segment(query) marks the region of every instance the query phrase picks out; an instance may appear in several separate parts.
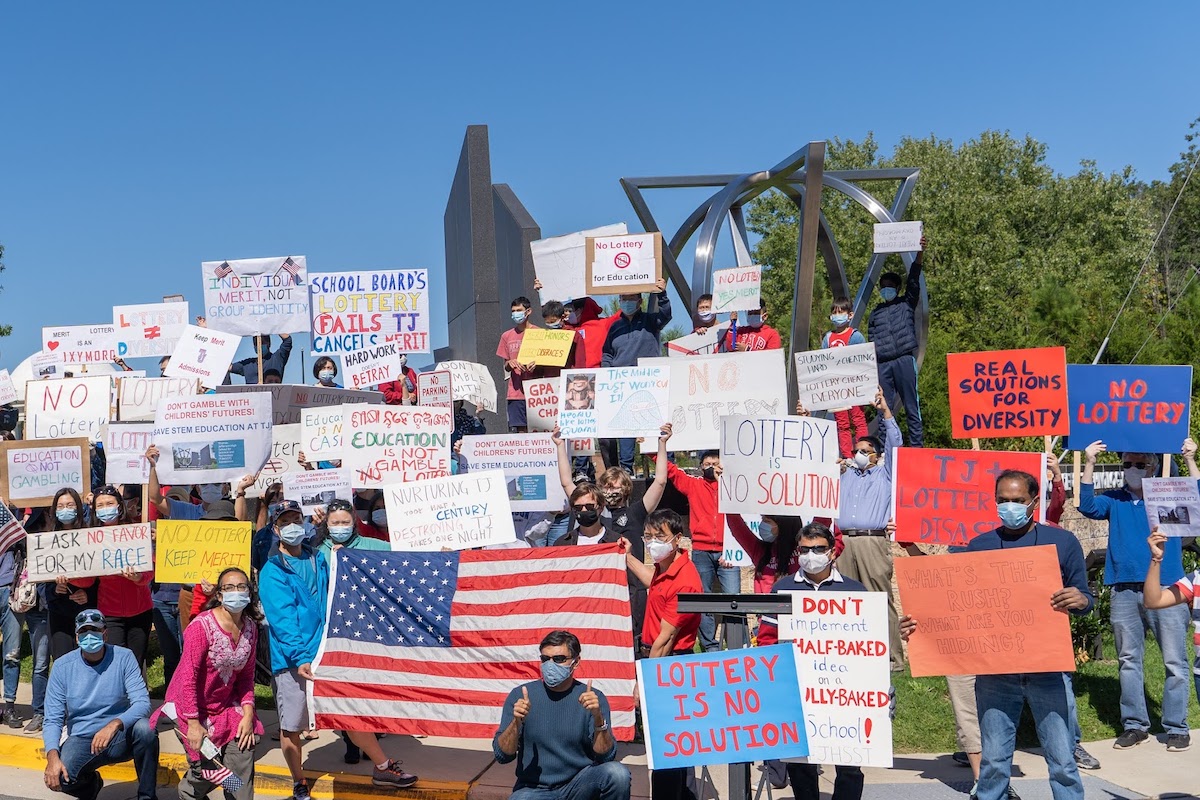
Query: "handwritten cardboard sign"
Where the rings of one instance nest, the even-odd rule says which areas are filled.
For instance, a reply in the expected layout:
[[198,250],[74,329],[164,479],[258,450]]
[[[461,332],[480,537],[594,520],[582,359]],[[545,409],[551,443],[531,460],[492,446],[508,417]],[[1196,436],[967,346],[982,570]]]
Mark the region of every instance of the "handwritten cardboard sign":
[[728,323],[713,325],[703,332],[686,335],[666,342],[667,357],[675,357],[704,355],[716,353],[721,343],[726,337],[730,327]]
[[562,509],[566,500],[559,481],[557,449],[549,434],[525,434],[467,436],[463,438],[462,454],[466,459],[472,474],[476,471],[498,470],[504,474],[510,505],[514,511],[557,511]]
[[779,639],[794,641],[806,716],[810,752],[806,762],[891,768],[893,764],[891,722],[889,713],[891,684],[888,621],[888,597],[886,592],[791,592],[793,613],[779,617]]
[[162,377],[156,378],[141,377],[135,378],[121,376],[117,378],[117,399],[118,419],[123,422],[144,421],[153,421],[158,401],[167,397],[194,396],[198,391],[198,381],[193,377],[175,378]]
[[29,441],[0,441],[0,483],[5,489],[5,498],[15,504],[33,506],[49,505],[58,489],[73,488],[82,495],[90,486],[90,447],[88,438],[70,438],[55,440]]
[[343,457],[343,406],[329,406],[304,409],[301,417],[302,433],[302,449],[310,463],[319,460],[337,460]]
[[282,481],[285,498],[300,503],[305,516],[311,515],[317,507],[327,507],[334,499],[353,500],[353,493],[349,470],[344,468],[334,469],[302,470],[285,474]]
[[525,398],[528,428],[530,432],[552,432],[558,420],[562,377],[528,380],[523,382]]
[[668,371],[662,365],[565,371],[562,376],[562,392],[559,399],[558,423],[564,438],[609,437],[648,437],[657,440],[660,426],[666,422],[669,396]]
[[150,422],[111,422],[104,425],[103,436],[106,469],[105,473],[107,481],[113,484],[146,484],[149,479],[149,463],[144,454],[153,441],[154,422]]
[[446,477],[408,481],[386,486],[384,491],[392,550],[418,552],[439,551],[445,548],[456,550],[514,542],[516,536],[504,473],[493,470]]
[[1067,435],[1070,428],[1067,400],[1066,350],[1062,347],[947,354],[950,411],[954,438],[1045,436]]
[[1192,366],[1092,365],[1068,365],[1067,370],[1071,433],[1065,444],[1072,449],[1082,450],[1093,441],[1104,440],[1110,452],[1167,453],[1177,451],[1188,434],[1192,373]]
[[311,408],[335,406],[350,403],[383,404],[383,394],[377,391],[297,385],[290,388],[293,390],[287,395],[289,415],[294,422],[300,422],[303,410]]
[[721,421],[721,457],[723,472],[719,477],[718,500],[720,513],[778,513],[809,518],[816,516],[837,518],[840,498],[840,468],[836,426],[832,421],[810,417],[764,417],[722,416]]
[[310,296],[312,345],[314,354],[348,352],[374,347],[389,342],[395,344],[399,353],[426,353],[431,351],[428,271],[424,269],[391,270],[315,274],[310,277]]
[[248,474],[255,474],[266,464],[271,452],[272,431],[270,397],[260,393],[168,398],[158,403],[153,436],[160,453],[156,468],[160,480],[167,485],[234,482]]
[[541,284],[539,295],[542,304],[551,300],[558,300],[565,303],[588,296],[585,273],[586,256],[585,245],[589,237],[623,236],[628,232],[625,222],[530,242],[530,248],[535,275]]
[[662,234],[657,232],[642,234],[631,234],[603,237],[587,237],[585,246],[587,294],[600,295],[626,294],[657,291],[655,283],[662,277]]
[[[996,529],[1000,524],[995,505],[995,483],[1001,472],[1011,469],[1027,472],[1037,478],[1040,486],[1046,470],[1045,454],[1000,451],[948,450],[900,447],[893,452],[892,510],[896,525],[896,541],[906,543],[964,546],[976,536]],[[1044,522],[1045,503],[1038,503],[1038,522]]]
[[189,521],[163,519],[158,521],[156,535],[155,580],[165,583],[197,584],[203,579],[214,583],[222,570],[233,566],[249,571],[251,542],[253,527],[250,522],[239,522],[204,520]]
[[26,439],[56,439],[85,435],[92,442],[100,441],[101,427],[110,420],[111,406],[111,379],[107,376],[93,376],[47,381],[30,381],[26,383]]
[[342,356],[345,383],[349,388],[358,389],[395,381],[404,377],[404,361],[396,343],[387,342],[358,350],[346,352]]
[[1142,484],[1143,498],[1150,529],[1158,528],[1161,533],[1173,537],[1192,537],[1200,535],[1200,489],[1195,478],[1144,478]]
[[[720,446],[720,417],[726,415],[763,416],[778,417],[788,414],[786,371],[782,349],[675,358],[639,359],[639,366],[666,366],[670,372],[669,389],[670,421],[673,425],[673,435],[667,444],[670,450],[681,451],[715,449]],[[645,452],[657,449],[657,442],[648,441],[642,445]]]
[[26,538],[28,575],[31,582],[50,582],[61,576],[69,578],[91,577],[120,574],[129,566],[139,572],[149,572],[154,568],[150,523],[129,524],[41,533],[29,532]]
[[524,333],[517,359],[520,363],[562,367],[566,365],[575,336],[575,331],[534,328],[529,328]]
[[880,383],[874,342],[865,344],[833,347],[794,354],[799,402],[810,412],[826,410],[841,410],[871,404]]
[[805,721],[805,709],[800,695],[794,648],[790,643],[739,651],[721,651],[636,661],[637,681],[644,722],[648,765],[652,770],[808,756],[809,752]]
[[[754,567],[755,565],[750,556],[733,535],[728,522],[728,516],[724,516],[723,542],[722,546],[724,559],[739,568],[744,567]],[[742,517],[747,526],[755,536],[759,536],[758,532],[762,517],[755,514],[743,514]]]
[[0,405],[6,405],[17,401],[20,397],[14,385],[8,370],[4,369],[0,371]]
[[923,224],[920,220],[911,222],[875,223],[873,229],[874,253],[895,253],[918,252],[922,250],[921,241],[923,234]]
[[222,261],[202,262],[202,275],[207,323],[210,329],[236,335],[271,334],[309,332],[309,310],[306,259],[303,255]]
[[283,481],[290,475],[297,474],[306,471],[299,466],[298,457],[300,448],[301,424],[289,424],[285,425],[275,425],[271,428],[270,455],[258,474],[256,480],[247,490],[247,497],[260,498],[270,486]]
[[894,565],[904,612],[918,621],[918,628],[907,643],[912,676],[973,675],[1074,671],[1076,666],[1067,614],[1052,609],[1049,598],[1064,586],[1055,546],[1048,545],[897,559]]
[[198,381],[201,386],[212,388],[221,385],[224,380],[241,341],[239,336],[213,329],[187,325],[184,330],[164,372],[164,376],[174,378],[190,378]]
[[120,342],[120,355],[126,358],[167,356],[173,353],[190,319],[188,302],[182,302],[114,306],[113,318],[117,336]]
[[418,372],[417,381],[418,404],[422,406],[438,406],[453,407],[452,374],[447,370],[441,371]]
[[761,305],[760,293],[761,281],[761,266],[751,265],[713,271],[712,312],[717,313],[759,309]]
[[217,395],[233,394],[231,395],[264,394],[269,396],[272,412],[272,422],[275,426],[300,423],[301,409],[293,403],[296,391],[304,387],[287,384],[233,384],[214,387]]
[[52,354],[56,363],[75,364],[104,364],[114,361],[119,355],[119,343],[115,326],[107,324],[73,326],[43,327],[43,353]]
[[477,363],[464,361],[445,361],[436,364],[435,371],[450,371],[452,379],[452,390],[453,400],[463,400],[471,403],[480,409],[495,413],[497,406],[497,392],[495,382],[486,367]]
[[381,488],[388,484],[450,476],[449,441],[453,426],[453,414],[450,409],[438,407],[401,407],[346,404],[343,410],[343,466],[350,470],[352,483],[356,488]]

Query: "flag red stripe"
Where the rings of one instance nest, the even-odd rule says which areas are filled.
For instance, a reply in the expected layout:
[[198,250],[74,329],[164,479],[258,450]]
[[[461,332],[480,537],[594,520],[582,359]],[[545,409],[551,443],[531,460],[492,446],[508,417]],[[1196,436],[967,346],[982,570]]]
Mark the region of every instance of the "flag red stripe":
[[[313,686],[313,697],[318,697],[422,703],[443,703],[449,705],[470,705],[501,708],[507,699],[510,692],[475,691],[468,688],[456,689],[431,688],[360,682],[314,681]],[[611,711],[631,711],[635,708],[632,695],[608,697]]]
[[[606,614],[619,617],[630,615],[630,604],[626,601],[581,597],[541,598],[535,611],[538,615],[554,613]],[[530,614],[530,600],[523,599],[512,602],[484,604],[454,602],[452,606],[452,617],[460,618],[466,615],[477,617],[497,617],[526,614]]]
[[[569,548],[546,548],[479,551],[461,551],[460,556],[460,565],[475,562],[521,561],[536,561],[540,559],[555,559],[570,558],[579,560],[581,565],[591,569],[595,569],[594,556],[620,552],[619,545],[613,544],[586,545]],[[427,557],[429,553],[413,553],[413,557]]]
[[[581,569],[564,571],[552,570],[514,574],[467,576],[460,575],[458,581],[458,591],[485,590],[515,590],[525,586],[541,586],[553,584],[568,586],[604,584],[627,585],[625,570],[593,570]],[[541,598],[527,598],[526,604],[541,602]]]
[[[419,735],[479,739],[492,739],[496,732],[496,726],[491,724],[452,722],[437,720],[418,720],[387,717],[364,717],[317,713],[314,720],[317,727],[327,730],[363,730],[401,735]],[[619,741],[632,741],[634,729],[631,725],[613,728],[614,737]]]
[[[478,647],[517,646],[523,644],[538,644],[549,633],[557,628],[548,626],[541,628],[506,630],[472,631],[461,631],[451,630],[451,642],[453,647]],[[626,647],[630,648],[632,661],[633,638],[631,631],[601,630],[574,630],[583,645]]]
[[[350,651],[332,651],[327,649],[321,660],[321,667],[337,667],[382,670],[449,677],[511,679],[517,681],[536,680],[540,674],[537,664],[530,662],[473,662],[469,664],[402,659],[357,653]],[[580,679],[630,679],[633,675],[633,665],[628,662],[596,661],[588,659],[580,669]]]

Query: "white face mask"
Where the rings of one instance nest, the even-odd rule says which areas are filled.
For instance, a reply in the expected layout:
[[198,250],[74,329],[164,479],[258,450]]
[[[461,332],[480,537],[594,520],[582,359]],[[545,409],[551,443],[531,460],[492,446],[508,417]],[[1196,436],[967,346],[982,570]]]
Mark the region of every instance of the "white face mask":
[[871,464],[869,455],[861,451],[856,451],[853,459],[855,466],[861,469],[867,469]]
[[1124,477],[1125,481],[1130,488],[1136,490],[1141,490],[1143,478],[1149,473],[1145,470],[1131,467],[1124,471]]
[[823,554],[809,553],[802,553],[799,558],[799,563],[804,573],[810,575],[815,575],[824,571],[831,563],[831,556],[827,553]]
[[675,547],[672,543],[655,541],[645,543],[646,549],[650,554],[654,563],[659,563],[669,557],[675,551]]

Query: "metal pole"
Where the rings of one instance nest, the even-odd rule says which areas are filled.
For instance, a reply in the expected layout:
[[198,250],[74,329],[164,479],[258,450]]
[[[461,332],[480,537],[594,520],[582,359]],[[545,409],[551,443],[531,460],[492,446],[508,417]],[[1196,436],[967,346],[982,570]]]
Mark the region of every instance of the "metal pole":
[[825,141],[809,142],[805,163],[805,184],[797,258],[797,270],[793,301],[793,315],[787,371],[788,379],[789,409],[794,408],[797,398],[794,352],[808,350],[811,321],[812,303],[814,292],[815,266],[820,216],[825,150]]

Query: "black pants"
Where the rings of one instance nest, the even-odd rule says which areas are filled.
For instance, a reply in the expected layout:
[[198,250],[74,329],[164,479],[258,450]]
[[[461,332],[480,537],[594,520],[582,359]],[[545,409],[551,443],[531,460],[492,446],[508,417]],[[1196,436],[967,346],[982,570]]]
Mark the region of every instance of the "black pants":
[[74,630],[74,618],[58,615],[51,611],[48,618],[49,622],[51,654],[53,659],[57,660],[73,651],[77,646]]
[[[813,764],[787,763],[787,771],[794,795],[795,800],[820,800],[820,792],[818,766]],[[838,765],[836,771],[832,800],[861,800],[864,784],[864,774],[859,767]]]
[[672,769],[657,769],[651,772],[651,800],[696,800],[694,793],[688,787],[688,776],[693,768],[676,768]]
[[126,647],[133,652],[139,666],[144,666],[147,653],[148,644],[153,617],[152,609],[131,617],[106,617],[107,633],[106,640],[108,644]]

